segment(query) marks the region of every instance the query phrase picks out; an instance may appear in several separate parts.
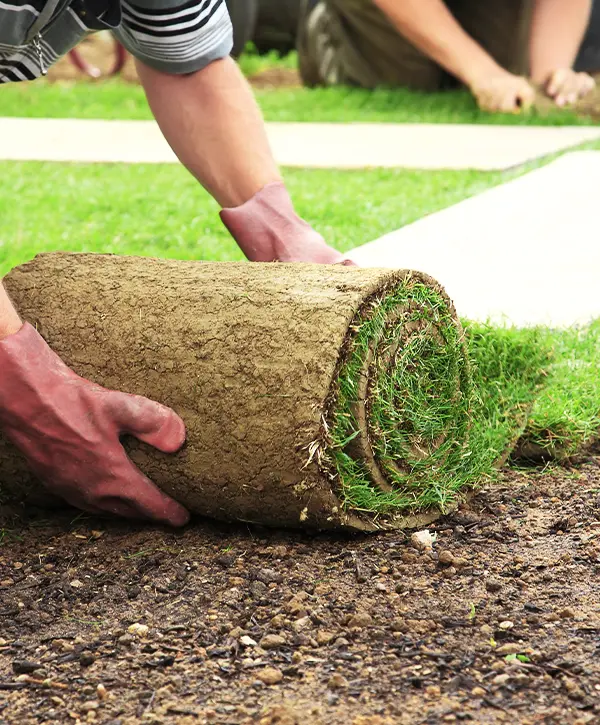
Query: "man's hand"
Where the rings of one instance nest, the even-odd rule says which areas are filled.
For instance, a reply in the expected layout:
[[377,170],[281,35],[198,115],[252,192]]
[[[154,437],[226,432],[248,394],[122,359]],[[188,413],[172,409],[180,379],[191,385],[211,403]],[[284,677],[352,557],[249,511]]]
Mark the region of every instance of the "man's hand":
[[136,519],[150,519],[176,526],[184,525],[189,517],[185,509],[162,492],[134,466],[120,443],[121,434],[130,434],[166,453],[175,453],[185,442],[185,428],[182,420],[170,409],[144,398],[108,390],[78,376],[64,364],[32,326],[26,323],[17,333],[0,339],[0,430],[25,456],[31,468],[47,488],[74,506],[93,513],[109,513]]
[[565,68],[554,71],[550,76],[545,86],[545,90],[548,96],[554,99],[557,106],[571,105],[575,103],[594,89],[596,84],[594,78],[588,74],[583,72],[577,72],[569,68]]
[[296,214],[290,197],[284,184],[279,182],[269,184],[241,206],[221,211],[221,219],[248,259],[257,262],[301,262],[327,264],[342,264],[346,266],[356,266],[349,260],[345,260],[342,254],[327,245],[321,235]]
[[528,110],[531,106],[535,97],[535,90],[524,77],[517,76],[499,68],[497,71],[479,78],[470,85],[471,91],[481,109],[490,112],[515,113]]

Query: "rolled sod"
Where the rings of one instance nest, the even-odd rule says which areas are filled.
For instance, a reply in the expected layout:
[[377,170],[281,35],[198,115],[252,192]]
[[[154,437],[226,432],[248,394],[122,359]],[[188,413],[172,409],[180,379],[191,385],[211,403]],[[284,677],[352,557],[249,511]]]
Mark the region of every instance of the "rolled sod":
[[[184,418],[189,436],[184,450],[173,456],[162,454],[130,438],[123,441],[134,462],[160,487],[195,513],[216,518],[290,527],[374,529],[423,524],[445,509],[499,457],[473,435],[473,415],[480,405],[473,384],[464,332],[443,289],[431,278],[415,272],[303,265],[189,262],[93,255],[47,254],[10,272],[4,283],[24,318],[34,325],[52,347],[77,373],[107,387],[150,397],[172,407]],[[41,491],[17,451],[0,439],[0,490],[5,499],[32,496]],[[506,430],[497,452],[506,447]]]

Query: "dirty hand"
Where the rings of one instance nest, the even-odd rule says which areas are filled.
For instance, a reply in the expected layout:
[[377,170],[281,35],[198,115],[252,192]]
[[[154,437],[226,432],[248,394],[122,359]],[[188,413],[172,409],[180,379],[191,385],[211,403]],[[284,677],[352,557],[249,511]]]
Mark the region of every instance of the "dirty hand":
[[535,91],[526,78],[512,74],[507,71],[500,70],[492,74],[480,78],[470,86],[472,93],[481,109],[489,112],[518,113],[523,110],[529,110],[535,98]]
[[296,214],[289,194],[284,184],[279,182],[267,185],[240,207],[221,210],[221,219],[248,259],[257,262],[299,262],[355,266],[352,261],[344,259],[343,255],[327,245],[322,236]]
[[78,376],[63,363],[31,325],[26,323],[18,332],[0,340],[0,430],[25,456],[31,468],[48,489],[74,506],[93,513],[109,513],[136,519],[150,519],[178,526],[184,525],[189,517],[185,509],[162,492],[134,466],[120,443],[119,435],[130,434],[166,453],[176,452],[185,442],[185,428],[182,420],[170,409],[142,397],[129,395],[106,389]]
[[577,72],[571,69],[558,69],[551,74],[545,85],[546,94],[554,100],[557,106],[563,106],[573,104],[593,90],[595,86],[595,81],[593,77],[584,72]]

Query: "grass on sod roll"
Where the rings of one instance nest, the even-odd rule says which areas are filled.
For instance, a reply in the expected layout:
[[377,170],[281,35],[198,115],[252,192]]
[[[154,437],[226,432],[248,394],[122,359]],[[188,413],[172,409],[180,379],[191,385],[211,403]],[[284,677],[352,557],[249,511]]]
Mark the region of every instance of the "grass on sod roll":
[[[470,367],[460,371],[459,340],[449,317],[442,313],[430,321],[442,335],[439,340],[429,334],[417,335],[405,341],[406,355],[414,364],[396,369],[391,377],[381,372],[371,400],[371,424],[379,434],[374,437],[374,448],[385,468],[385,459],[399,461],[407,467],[399,476],[397,467],[386,468],[395,485],[394,492],[382,492],[373,486],[365,466],[353,459],[346,448],[356,433],[357,424],[352,412],[357,380],[371,339],[380,335],[385,326],[385,315],[396,305],[407,301],[401,297],[386,300],[377,314],[363,322],[355,335],[352,351],[340,372],[338,405],[331,434],[330,456],[338,475],[344,507],[384,514],[438,507],[444,510],[461,492],[493,479],[520,439],[521,444],[535,444],[560,461],[579,453],[600,435],[600,319],[585,328],[554,330],[546,328],[505,328],[463,320]],[[412,313],[414,317],[444,309],[435,303],[435,292],[426,288],[418,292],[430,306]],[[412,458],[411,449],[416,437],[431,454],[427,459]],[[458,378],[463,379],[460,397],[451,383]],[[454,432],[438,446],[434,444],[448,429]],[[468,444],[457,446],[467,436]]]
[[[472,396],[471,383],[460,329],[456,325],[444,299],[434,290],[412,279],[395,292],[373,302],[358,322],[338,378],[338,393],[331,429],[328,450],[329,462],[337,473],[344,506],[351,509],[383,513],[441,505],[447,501],[447,481],[431,473],[436,470],[451,474],[464,454]],[[383,474],[396,489],[392,492],[385,492],[373,487],[366,465],[354,457],[347,448],[360,432],[360,425],[354,412],[361,375],[373,343],[376,349],[372,369],[376,371],[366,404],[371,444]],[[395,349],[393,366],[382,361],[380,355]],[[389,323],[399,313],[401,325]],[[418,451],[428,452],[427,458],[419,458]],[[407,325],[416,329],[412,333],[404,333]]]
[[[462,353],[463,337],[454,323],[442,298],[430,288],[415,285],[383,300],[373,315],[365,318],[359,326],[339,376],[339,391],[329,450],[330,459],[337,473],[345,508],[382,513],[404,512],[435,507],[445,509],[461,491],[492,479],[524,429],[531,409],[547,376],[545,371],[552,358],[552,347],[545,330],[534,329],[516,330],[465,322],[468,366]],[[394,487],[391,493],[373,487],[367,468],[352,457],[347,445],[358,434],[358,422],[353,412],[357,383],[373,339],[380,339],[383,350],[400,343],[402,353],[392,373],[379,366],[369,402],[371,437],[374,452]],[[402,322],[422,325],[417,333],[402,339],[402,327],[386,327],[386,318],[396,307],[412,303]]]

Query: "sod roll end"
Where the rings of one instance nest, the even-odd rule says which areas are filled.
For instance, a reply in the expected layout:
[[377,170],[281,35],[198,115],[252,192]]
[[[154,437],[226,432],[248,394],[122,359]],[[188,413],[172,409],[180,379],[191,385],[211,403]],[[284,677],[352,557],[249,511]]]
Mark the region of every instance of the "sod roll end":
[[[364,530],[426,524],[454,503],[459,492],[471,483],[462,472],[468,455],[469,422],[472,393],[463,332],[449,298],[433,279],[416,272],[348,268],[340,266],[185,262],[97,255],[46,254],[10,272],[4,283],[21,313],[75,372],[107,387],[152,398],[174,408],[186,422],[189,439],[177,455],[165,455],[131,438],[123,442],[133,460],[156,484],[195,513],[220,519],[316,529],[346,528]],[[0,490],[4,499],[36,496],[42,488],[29,473],[18,452],[0,438]]]

